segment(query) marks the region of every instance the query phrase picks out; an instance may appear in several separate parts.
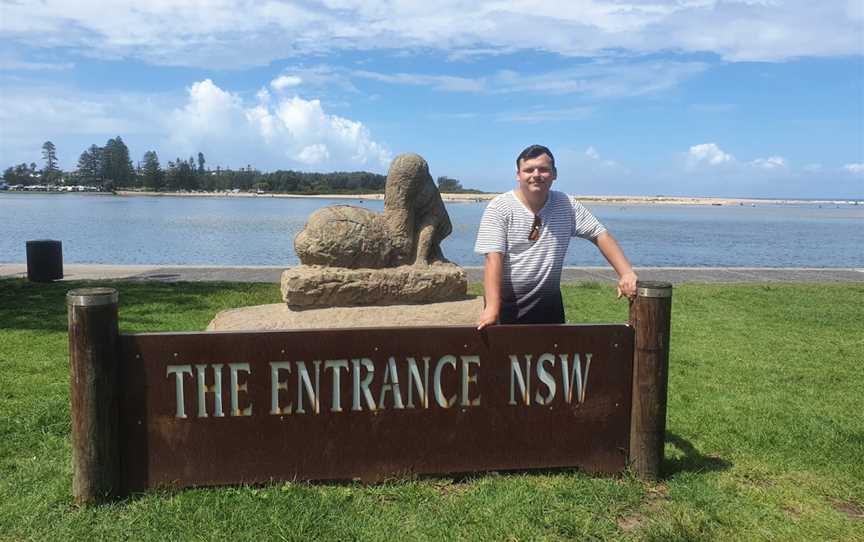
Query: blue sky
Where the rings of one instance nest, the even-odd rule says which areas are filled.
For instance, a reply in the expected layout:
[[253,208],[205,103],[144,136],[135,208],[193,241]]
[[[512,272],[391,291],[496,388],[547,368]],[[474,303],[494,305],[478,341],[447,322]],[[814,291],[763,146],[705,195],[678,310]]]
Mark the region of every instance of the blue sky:
[[362,169],[384,173],[393,155],[414,151],[428,159],[433,176],[447,175],[482,190],[501,191],[514,187],[514,156],[528,144],[543,143],[555,152],[559,171],[557,188],[574,194],[693,195],[738,197],[864,198],[864,3],[857,1],[728,0],[406,1],[333,0],[288,2],[226,0],[125,2],[60,1],[16,2],[0,0],[0,166],[41,161],[41,144],[48,139],[56,144],[62,169],[73,169],[83,149],[121,135],[135,160],[154,149],[162,162],[203,152],[209,166],[325,171]]

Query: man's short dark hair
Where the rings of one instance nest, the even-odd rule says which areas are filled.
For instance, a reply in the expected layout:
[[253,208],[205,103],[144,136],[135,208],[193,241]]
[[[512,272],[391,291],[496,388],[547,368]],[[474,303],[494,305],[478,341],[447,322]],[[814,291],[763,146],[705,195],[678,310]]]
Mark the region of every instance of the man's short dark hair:
[[519,170],[521,161],[524,160],[536,158],[544,154],[548,155],[551,160],[553,168],[555,167],[555,160],[551,151],[545,146],[534,144],[524,149],[518,156],[516,160],[517,170]]

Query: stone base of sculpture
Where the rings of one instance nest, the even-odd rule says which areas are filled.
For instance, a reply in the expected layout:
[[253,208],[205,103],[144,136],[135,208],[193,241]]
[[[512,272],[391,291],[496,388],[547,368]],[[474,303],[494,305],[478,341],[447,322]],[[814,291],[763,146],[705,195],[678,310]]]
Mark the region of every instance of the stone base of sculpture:
[[292,308],[339,307],[351,306],[431,303],[464,299],[467,292],[467,277],[462,267],[449,263],[435,263],[431,265],[372,269],[357,269],[311,265],[303,265],[291,268],[283,272],[281,282],[283,300]]
[[401,305],[340,307],[294,310],[282,303],[231,309],[219,312],[207,327],[207,331],[291,330],[302,329],[319,329],[373,327],[437,326],[446,325],[474,326],[483,306],[482,296],[462,300],[418,305]]

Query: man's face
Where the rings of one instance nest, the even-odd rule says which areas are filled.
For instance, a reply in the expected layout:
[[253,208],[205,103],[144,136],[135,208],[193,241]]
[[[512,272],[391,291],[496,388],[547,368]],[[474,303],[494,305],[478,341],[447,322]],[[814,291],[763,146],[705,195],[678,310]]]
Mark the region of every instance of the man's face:
[[543,154],[537,157],[522,160],[516,176],[520,190],[526,195],[533,194],[545,196],[548,192],[553,182],[556,178],[556,172],[551,159],[547,154]]

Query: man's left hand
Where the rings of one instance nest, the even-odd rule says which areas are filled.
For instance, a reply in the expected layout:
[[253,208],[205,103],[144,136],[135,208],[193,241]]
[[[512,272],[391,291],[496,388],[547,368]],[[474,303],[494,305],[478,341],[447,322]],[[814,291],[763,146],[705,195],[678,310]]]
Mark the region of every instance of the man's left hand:
[[617,299],[620,299],[623,295],[631,299],[635,298],[636,292],[636,286],[638,278],[635,272],[631,271],[620,275],[617,286]]

